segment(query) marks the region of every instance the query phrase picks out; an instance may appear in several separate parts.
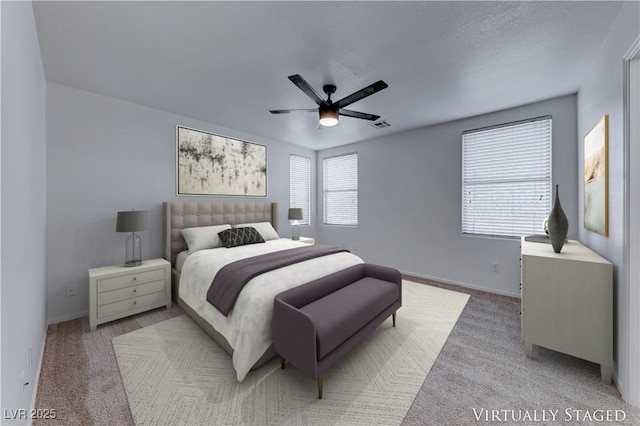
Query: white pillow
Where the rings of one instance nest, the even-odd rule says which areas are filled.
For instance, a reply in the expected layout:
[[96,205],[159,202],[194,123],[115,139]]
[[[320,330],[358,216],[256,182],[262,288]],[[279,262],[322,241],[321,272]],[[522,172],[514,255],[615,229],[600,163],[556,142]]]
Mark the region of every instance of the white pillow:
[[280,238],[278,234],[275,230],[270,222],[260,222],[258,223],[246,223],[233,225],[233,228],[254,227],[260,234],[265,241],[269,240],[278,239]]
[[223,224],[225,225],[220,225],[200,227],[195,227],[182,229],[181,232],[188,246],[188,253],[191,254],[196,251],[206,249],[222,247],[223,245],[218,235],[218,233],[231,228],[230,224]]

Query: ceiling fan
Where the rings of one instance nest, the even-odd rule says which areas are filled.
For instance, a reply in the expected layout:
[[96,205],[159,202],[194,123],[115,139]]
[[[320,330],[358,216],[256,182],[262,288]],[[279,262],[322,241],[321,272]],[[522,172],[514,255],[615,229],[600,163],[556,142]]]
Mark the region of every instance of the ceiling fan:
[[338,116],[340,115],[374,121],[381,117],[379,116],[350,110],[343,108],[362,99],[388,87],[384,81],[380,80],[335,102],[331,101],[331,96],[336,90],[336,86],[332,84],[327,84],[323,85],[323,90],[327,95],[327,100],[323,100],[304,78],[297,74],[287,77],[293,83],[315,102],[319,107],[316,109],[301,109],[269,110],[273,114],[282,114],[294,112],[319,112],[319,124],[326,127],[334,126],[338,124]]

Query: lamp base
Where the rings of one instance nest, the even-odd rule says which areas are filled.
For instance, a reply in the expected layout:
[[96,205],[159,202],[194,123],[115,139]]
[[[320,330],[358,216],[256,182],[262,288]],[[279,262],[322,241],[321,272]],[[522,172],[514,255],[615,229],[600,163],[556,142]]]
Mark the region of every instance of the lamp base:
[[299,225],[296,220],[294,222],[291,228],[292,234],[291,240],[296,240],[296,241],[300,239],[300,230]]
[[142,264],[141,240],[140,236],[133,232],[129,236],[126,241],[126,254],[124,267],[129,267],[138,266]]

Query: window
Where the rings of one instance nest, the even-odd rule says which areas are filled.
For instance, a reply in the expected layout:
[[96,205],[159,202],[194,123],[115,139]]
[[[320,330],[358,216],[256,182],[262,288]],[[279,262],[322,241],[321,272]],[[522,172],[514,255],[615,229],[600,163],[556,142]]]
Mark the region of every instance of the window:
[[333,225],[358,225],[358,175],[357,152],[345,155],[326,158],[323,159],[323,223]]
[[309,158],[292,154],[290,157],[290,202],[289,206],[292,208],[302,208],[303,215],[303,219],[297,222],[301,225],[309,225],[311,209],[310,205],[311,193],[311,170]]
[[467,131],[462,134],[462,153],[463,159],[462,174],[462,233],[465,234],[515,238],[523,235],[538,234],[542,233],[543,223],[550,211],[552,202],[552,161],[551,153],[552,137],[552,118],[547,116],[492,127]]

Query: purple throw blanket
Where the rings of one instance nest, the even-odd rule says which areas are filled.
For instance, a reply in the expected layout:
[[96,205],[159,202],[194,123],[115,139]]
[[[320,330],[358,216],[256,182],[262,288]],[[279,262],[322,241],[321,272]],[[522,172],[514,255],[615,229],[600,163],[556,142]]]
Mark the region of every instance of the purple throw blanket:
[[251,279],[261,274],[289,265],[311,259],[349,250],[342,248],[319,244],[268,253],[236,261],[226,265],[217,272],[207,293],[207,301],[220,311],[223,315],[227,316],[233,307],[241,290]]

